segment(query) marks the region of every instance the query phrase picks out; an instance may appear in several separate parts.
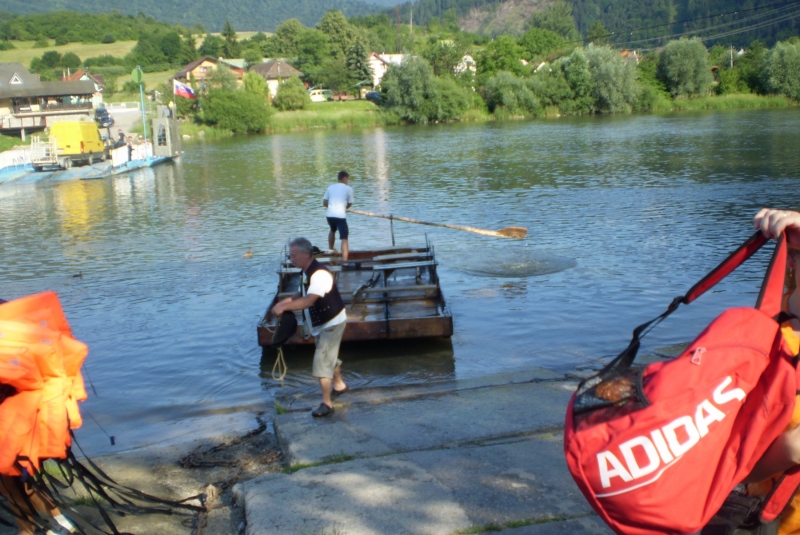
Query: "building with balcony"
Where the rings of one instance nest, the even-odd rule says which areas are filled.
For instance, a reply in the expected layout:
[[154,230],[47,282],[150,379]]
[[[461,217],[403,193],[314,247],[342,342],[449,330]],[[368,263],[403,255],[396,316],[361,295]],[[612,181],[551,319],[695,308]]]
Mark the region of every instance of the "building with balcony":
[[8,134],[19,134],[24,138],[27,132],[45,129],[55,121],[64,120],[79,120],[83,118],[91,118],[93,107],[93,96],[95,92],[95,83],[89,80],[42,82],[38,75],[32,74],[20,63],[0,63],[0,132]]

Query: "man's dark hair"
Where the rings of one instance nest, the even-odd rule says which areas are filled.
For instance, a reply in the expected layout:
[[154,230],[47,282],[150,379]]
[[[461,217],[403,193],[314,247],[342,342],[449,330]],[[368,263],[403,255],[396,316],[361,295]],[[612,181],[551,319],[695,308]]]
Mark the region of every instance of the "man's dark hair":
[[346,178],[349,178],[349,174],[345,171],[343,170],[338,173],[338,181],[341,181]]

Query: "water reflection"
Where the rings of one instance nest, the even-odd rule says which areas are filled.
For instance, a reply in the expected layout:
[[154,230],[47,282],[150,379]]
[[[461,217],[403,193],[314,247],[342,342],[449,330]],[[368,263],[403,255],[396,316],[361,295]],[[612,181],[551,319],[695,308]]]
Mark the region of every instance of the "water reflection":
[[[352,389],[374,386],[388,387],[421,382],[453,380],[456,376],[455,356],[452,341],[448,339],[431,339],[427,340],[396,340],[389,342],[363,342],[347,344],[341,348],[340,357],[343,362],[342,371],[345,380]],[[319,391],[318,380],[311,375],[314,350],[312,346],[284,347],[284,356],[288,371],[282,385],[272,376],[277,352],[266,348],[262,353],[261,366],[262,388],[274,395],[279,388],[285,396],[291,397],[299,394],[315,396]]]

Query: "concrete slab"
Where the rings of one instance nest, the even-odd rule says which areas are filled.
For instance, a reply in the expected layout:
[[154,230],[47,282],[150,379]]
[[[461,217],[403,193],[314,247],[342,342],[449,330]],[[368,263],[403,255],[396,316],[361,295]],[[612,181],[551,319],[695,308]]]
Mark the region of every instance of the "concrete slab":
[[366,457],[450,446],[562,427],[566,406],[574,388],[572,384],[535,382],[439,393],[397,400],[387,403],[344,403],[345,396],[336,401],[336,414],[322,419],[315,419],[307,412],[292,412],[276,416],[273,424],[288,465],[312,464],[343,456]]
[[568,475],[562,452],[560,435],[548,435],[538,438],[526,438],[499,444],[409,453],[369,459],[362,459],[304,469],[292,474],[269,474],[244,483],[248,535],[320,534],[344,533],[348,535],[453,534],[460,530],[502,526],[521,521],[544,522],[562,529],[581,528],[574,533],[607,534],[590,522],[580,519],[569,525],[548,519],[573,518],[591,514],[591,510]]
[[373,458],[305,469],[293,474],[266,474],[244,484],[245,503],[247,518],[247,535],[314,535],[344,533],[348,535],[410,535],[414,534],[445,535],[467,528],[470,524],[467,516],[446,487],[413,463],[399,456],[388,458]]
[[523,519],[538,519],[548,517],[572,517],[593,512],[569,474],[563,454],[562,434],[539,437],[530,437],[513,442],[486,446],[410,453],[403,455],[448,488],[473,525],[503,525]]

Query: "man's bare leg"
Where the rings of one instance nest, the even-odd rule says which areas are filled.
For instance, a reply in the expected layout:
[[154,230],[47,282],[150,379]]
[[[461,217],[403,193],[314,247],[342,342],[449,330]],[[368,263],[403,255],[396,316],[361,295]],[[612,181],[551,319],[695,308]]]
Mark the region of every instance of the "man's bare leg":
[[342,241],[341,239],[342,249],[342,260],[343,262],[347,262],[349,254],[349,248],[348,239],[343,239]]
[[333,408],[333,404],[331,398],[331,390],[332,380],[328,378],[320,377],[319,380],[322,396],[322,402],[329,407]]
[[328,235],[328,241],[329,249],[332,250],[334,249],[335,235],[334,231],[330,231]]
[[341,374],[341,370],[339,365],[337,365],[334,371],[333,381],[332,385],[334,389],[341,392],[343,390],[347,387],[346,383],[344,382]]

